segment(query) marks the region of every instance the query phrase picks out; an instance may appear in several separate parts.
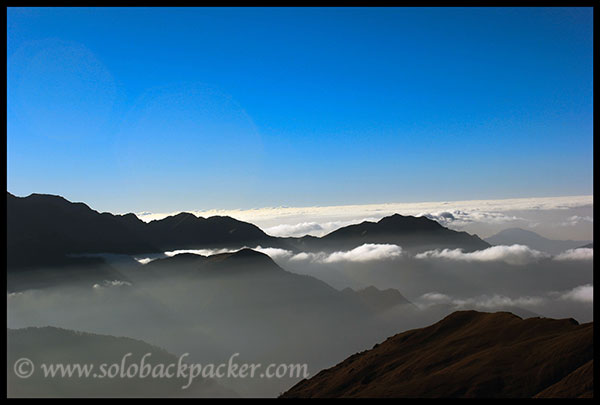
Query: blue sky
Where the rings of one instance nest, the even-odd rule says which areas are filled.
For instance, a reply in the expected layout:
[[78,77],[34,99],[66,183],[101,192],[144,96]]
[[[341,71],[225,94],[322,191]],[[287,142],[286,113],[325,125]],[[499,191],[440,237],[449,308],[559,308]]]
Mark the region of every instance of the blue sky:
[[34,192],[60,194],[72,200],[83,201],[101,211],[124,212],[246,208],[270,206],[331,205],[580,195],[592,193],[593,94],[592,89],[592,9],[557,9],[370,9],[13,9],[8,9],[8,140],[8,191],[20,196]]

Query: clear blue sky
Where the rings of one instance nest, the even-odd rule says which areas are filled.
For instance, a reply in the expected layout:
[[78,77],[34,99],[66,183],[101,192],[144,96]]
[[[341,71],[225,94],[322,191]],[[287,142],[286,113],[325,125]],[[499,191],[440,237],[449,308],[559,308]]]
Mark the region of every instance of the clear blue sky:
[[103,211],[126,212],[258,207],[430,201],[592,194],[593,154],[592,9],[368,9],[8,9],[8,179],[8,191],[20,196],[35,192],[59,194]]

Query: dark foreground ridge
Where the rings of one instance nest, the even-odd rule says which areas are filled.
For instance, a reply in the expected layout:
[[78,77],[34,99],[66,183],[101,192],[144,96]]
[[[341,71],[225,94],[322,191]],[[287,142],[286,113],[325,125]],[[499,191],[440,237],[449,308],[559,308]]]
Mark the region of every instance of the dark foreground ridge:
[[284,393],[282,397],[506,397],[593,397],[593,323],[579,325],[574,319],[529,318],[524,320],[508,312],[486,313],[471,311],[459,311],[426,328],[412,330],[393,336],[369,350],[353,355],[334,367],[322,371],[308,380],[303,380]]

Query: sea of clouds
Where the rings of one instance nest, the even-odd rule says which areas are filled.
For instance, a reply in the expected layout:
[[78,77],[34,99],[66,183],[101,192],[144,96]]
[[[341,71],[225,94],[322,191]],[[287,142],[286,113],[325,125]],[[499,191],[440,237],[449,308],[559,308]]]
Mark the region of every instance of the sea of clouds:
[[[424,216],[437,221],[441,224],[452,229],[461,230],[487,237],[509,227],[518,227],[534,230],[541,235],[551,239],[593,240],[593,195],[582,196],[502,199],[498,200],[481,200],[353,205],[300,207],[273,207],[231,210],[192,210],[188,211],[198,216],[207,217],[218,215],[224,215],[255,224],[272,236],[302,236],[307,235],[322,236],[341,227],[366,221],[377,221],[383,217],[398,213],[403,215]],[[141,219],[147,222],[179,213],[179,212],[159,213],[144,212],[135,214]]]

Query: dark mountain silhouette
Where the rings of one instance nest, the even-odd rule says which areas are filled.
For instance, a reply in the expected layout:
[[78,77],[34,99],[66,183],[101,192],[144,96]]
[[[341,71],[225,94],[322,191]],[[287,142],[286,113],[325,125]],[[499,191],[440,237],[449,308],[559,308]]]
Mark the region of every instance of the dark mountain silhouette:
[[517,244],[529,246],[530,248],[551,254],[558,254],[563,252],[566,250],[580,247],[589,241],[556,240],[548,239],[534,232],[518,228],[508,228],[484,240],[492,245],[510,245]]
[[111,252],[116,253],[133,253],[156,250],[143,236],[141,229],[137,230],[135,223],[142,222],[132,214],[125,216],[116,216],[108,213],[100,214],[82,203],[72,203],[61,197],[57,196],[34,194],[24,198],[20,198],[7,193],[7,263],[9,268],[26,266],[77,263],[79,259],[66,257],[67,254]]
[[60,196],[36,194],[25,197],[17,197],[7,192],[7,264],[9,271],[16,268],[81,264],[83,259],[72,255],[107,253],[123,254],[160,253],[168,250],[210,248],[234,248],[263,246],[284,248],[296,251],[328,251],[352,249],[365,243],[389,243],[399,245],[408,250],[423,250],[435,248],[460,248],[466,251],[488,248],[488,244],[474,235],[445,228],[435,221],[422,217],[403,216],[396,214],[376,222],[366,222],[341,228],[321,238],[307,236],[300,238],[280,238],[269,236],[255,225],[224,216],[204,218],[188,213],[182,213],[146,223],[137,218],[134,214],[118,215],[96,212],[83,203],[72,203]]
[[580,248],[592,248],[593,250],[593,243],[591,243],[581,246],[578,247]]
[[491,246],[475,235],[471,235],[465,232],[458,232],[444,227],[437,222],[424,217],[403,216],[395,213],[376,222],[365,221],[359,224],[347,226],[334,231],[317,240],[313,239],[303,240],[306,245],[313,248],[317,247],[326,250],[351,249],[366,243],[389,244],[396,244],[407,250],[420,251],[438,248],[460,248],[467,252],[487,248]]
[[224,276],[239,273],[245,274],[258,273],[277,273],[282,272],[286,274],[293,274],[287,272],[277,265],[268,255],[246,248],[230,253],[225,253],[206,256],[190,253],[182,253],[166,258],[157,259],[143,266],[139,271],[148,274],[157,275],[162,274],[168,276],[175,273],[179,275],[189,275],[197,277],[210,276]]
[[351,356],[341,363],[293,386],[283,397],[482,397],[591,396],[593,389],[592,370],[593,350],[593,323],[579,325],[574,319],[529,318],[525,320],[507,312],[485,313],[473,311],[460,311],[452,314],[437,323],[425,328],[412,330],[394,336],[368,350]]
[[[7,397],[228,397],[237,396],[230,390],[226,389],[211,379],[196,378],[186,390],[180,389],[189,383],[185,377],[165,378],[140,378],[138,373],[134,378],[111,378],[107,375],[103,378],[93,378],[93,373],[102,374],[101,364],[106,364],[105,372],[114,364],[121,365],[123,357],[130,353],[126,360],[124,373],[127,372],[127,367],[134,364],[140,365],[142,357],[150,352],[143,362],[153,367],[163,363],[165,368],[171,364],[177,364],[179,358],[162,349],[139,340],[122,337],[94,334],[52,327],[30,328],[20,329],[7,329]],[[66,364],[95,365],[90,377],[44,377],[42,364]],[[30,359],[35,366],[34,373],[27,379],[17,377],[13,365],[20,358]]]
[[145,225],[145,230],[151,243],[155,246],[159,247],[161,251],[168,250],[204,247],[228,247],[232,246],[239,247],[249,244],[253,246],[272,243],[275,238],[268,236],[259,228],[252,224],[244,222],[225,216],[215,216],[207,218],[198,217],[189,213],[182,213],[159,220],[152,221]]
[[73,254],[106,253],[129,254],[162,252],[167,250],[216,246],[220,247],[241,246],[248,244],[269,243],[273,238],[267,235],[256,226],[228,217],[199,218],[192,214],[184,213],[148,223],[139,220],[134,214],[118,215],[107,213],[98,213],[82,203],[72,203],[59,196],[35,194],[25,197],[16,197],[7,192],[7,262],[8,268],[30,267],[44,265],[55,265],[76,264],[81,262],[80,258],[67,256]]

